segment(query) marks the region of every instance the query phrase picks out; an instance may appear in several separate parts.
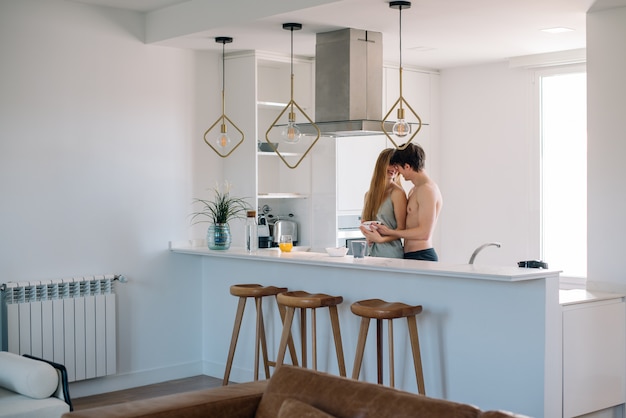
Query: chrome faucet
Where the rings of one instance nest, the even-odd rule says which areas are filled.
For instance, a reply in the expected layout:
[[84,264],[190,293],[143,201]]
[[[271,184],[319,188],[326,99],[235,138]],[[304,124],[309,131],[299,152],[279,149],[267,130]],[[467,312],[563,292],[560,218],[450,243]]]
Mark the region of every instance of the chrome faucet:
[[485,248],[489,246],[495,246],[499,248],[502,246],[499,242],[492,242],[490,243],[486,243],[482,245],[475,249],[475,250],[472,254],[469,261],[469,264],[473,264],[475,258],[478,254],[481,251]]

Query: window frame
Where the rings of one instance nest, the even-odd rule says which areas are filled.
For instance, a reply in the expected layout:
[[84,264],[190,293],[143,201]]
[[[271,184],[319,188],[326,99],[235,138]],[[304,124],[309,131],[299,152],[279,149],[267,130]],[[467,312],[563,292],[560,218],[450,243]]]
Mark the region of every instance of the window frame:
[[[534,109],[533,113],[534,117],[534,130],[536,134],[536,139],[533,143],[533,148],[537,147],[533,154],[537,156],[535,160],[537,177],[536,182],[538,186],[537,204],[538,216],[538,242],[539,252],[542,258],[544,257],[544,228],[543,199],[543,147],[542,124],[541,118],[542,114],[541,99],[542,99],[541,90],[542,85],[541,80],[544,77],[577,73],[587,73],[586,63],[578,63],[574,64],[553,66],[534,69],[533,76],[534,92],[533,97]],[[587,277],[578,277],[568,276],[561,274],[560,279],[560,288],[565,289],[586,288]]]

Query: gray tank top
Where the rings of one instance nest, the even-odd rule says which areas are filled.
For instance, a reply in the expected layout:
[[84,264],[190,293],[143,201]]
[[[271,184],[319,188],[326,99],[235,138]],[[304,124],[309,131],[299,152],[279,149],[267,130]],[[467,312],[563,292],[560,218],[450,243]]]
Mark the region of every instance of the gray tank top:
[[[403,258],[404,252],[401,240],[399,239],[385,243],[373,243],[370,247],[369,255],[376,257],[399,258]],[[394,212],[393,204],[390,195],[382,204],[377,214],[376,219],[392,229],[397,229],[397,223]]]

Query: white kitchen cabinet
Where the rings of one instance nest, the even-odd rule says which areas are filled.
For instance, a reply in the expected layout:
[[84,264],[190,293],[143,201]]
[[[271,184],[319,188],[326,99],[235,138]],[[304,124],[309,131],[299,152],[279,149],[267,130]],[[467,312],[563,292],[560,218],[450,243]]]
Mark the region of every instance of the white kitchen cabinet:
[[[407,68],[403,68],[402,86],[403,88],[403,96],[406,101],[422,120],[422,123],[429,124],[432,122],[431,113],[431,78],[439,76],[428,72]],[[390,108],[399,97],[399,69],[396,67],[385,67],[384,72],[384,91],[383,116],[388,112]],[[417,122],[417,120],[407,108],[405,111],[405,117],[408,122]],[[397,114],[393,111],[389,119],[395,119]]]
[[623,296],[618,294],[595,294],[580,290],[561,291],[561,300],[563,324],[563,416],[567,418],[579,416],[613,407],[626,402],[626,305]]
[[387,139],[383,134],[373,136],[352,136],[336,138],[336,157],[337,213],[353,213],[360,214],[362,210],[364,201],[364,195],[369,188],[371,179],[377,158],[381,151],[386,148]]
[[[371,179],[377,158],[383,149],[394,147],[384,135],[369,136],[336,137],[336,166],[337,178],[336,182],[337,192],[337,214],[361,214],[364,202],[364,194],[369,190]],[[432,175],[433,169],[431,162],[435,148],[430,138],[430,126],[424,125],[413,141],[423,147],[427,158],[426,170]],[[402,179],[402,185],[407,192],[413,187],[412,183]]]

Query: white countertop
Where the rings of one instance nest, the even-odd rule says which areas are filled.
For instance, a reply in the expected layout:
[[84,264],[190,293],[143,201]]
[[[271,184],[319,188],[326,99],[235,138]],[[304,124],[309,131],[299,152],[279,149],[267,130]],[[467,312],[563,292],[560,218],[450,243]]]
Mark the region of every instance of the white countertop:
[[602,292],[590,291],[583,289],[571,289],[567,290],[559,290],[559,303],[563,306],[572,305],[582,303],[595,302],[599,301],[623,298],[624,294]]
[[467,278],[472,279],[514,282],[547,278],[552,277],[558,280],[560,271],[547,269],[535,269],[504,266],[491,266],[472,264],[453,264],[437,262],[371,257],[366,257],[362,259],[355,259],[351,256],[337,257],[331,257],[325,253],[302,251],[293,251],[289,253],[281,253],[278,248],[260,249],[252,254],[247,253],[245,249],[232,247],[226,251],[211,250],[204,246],[194,246],[187,242],[185,243],[170,243],[170,250],[176,253],[215,257],[253,260],[284,263],[313,265],[323,267],[343,268],[373,270],[400,273]]

